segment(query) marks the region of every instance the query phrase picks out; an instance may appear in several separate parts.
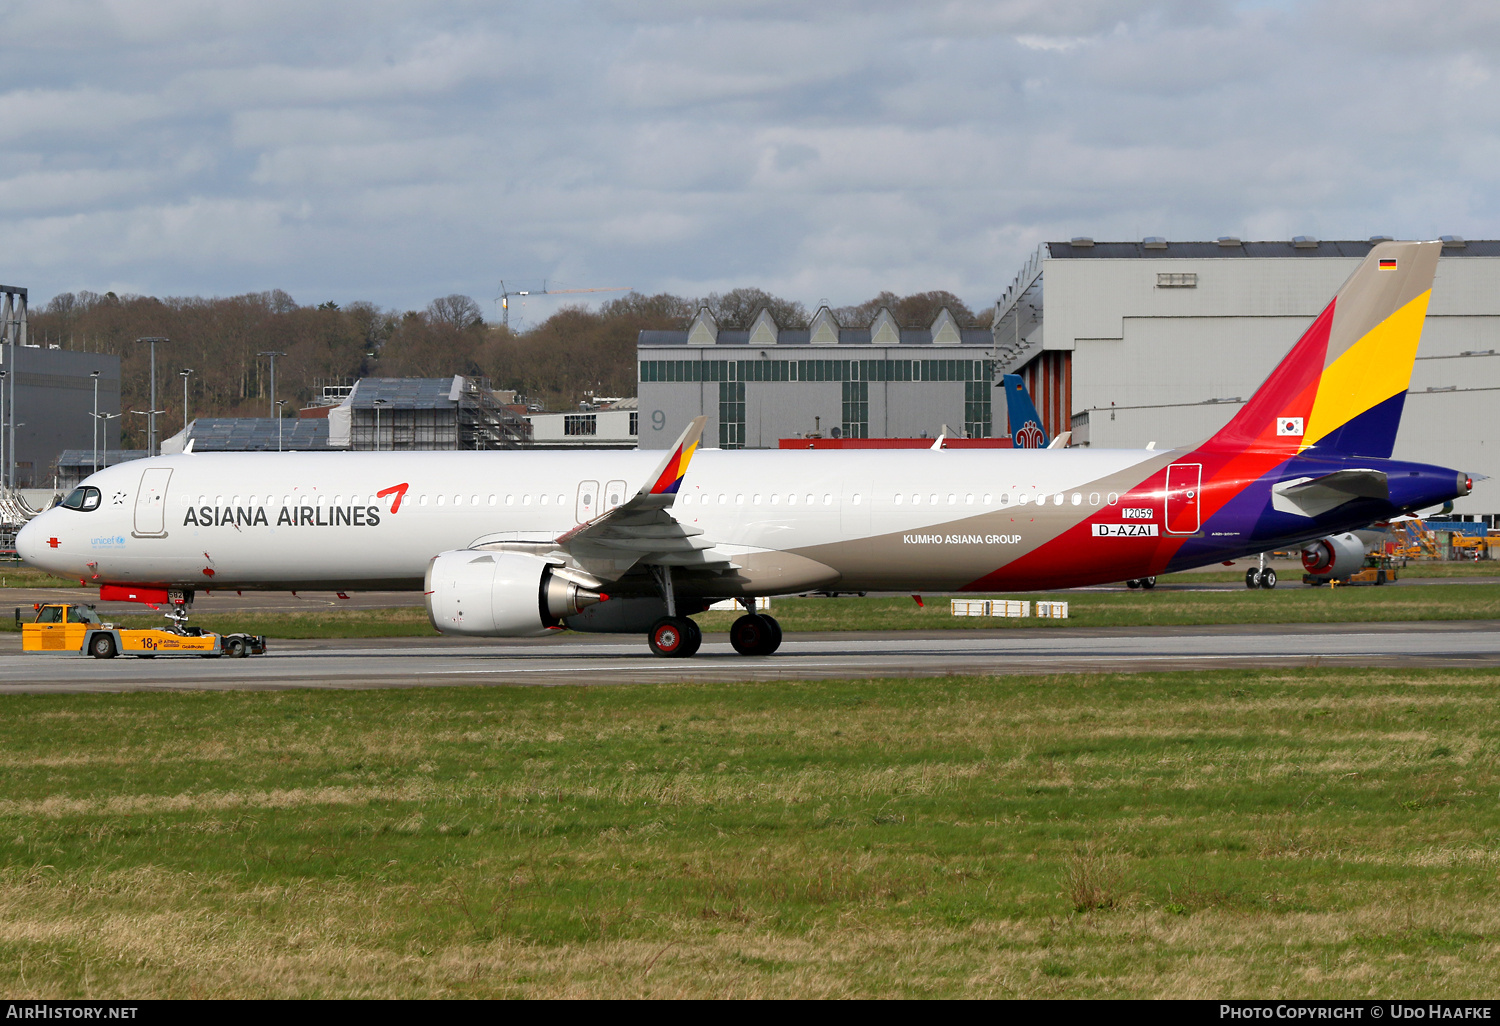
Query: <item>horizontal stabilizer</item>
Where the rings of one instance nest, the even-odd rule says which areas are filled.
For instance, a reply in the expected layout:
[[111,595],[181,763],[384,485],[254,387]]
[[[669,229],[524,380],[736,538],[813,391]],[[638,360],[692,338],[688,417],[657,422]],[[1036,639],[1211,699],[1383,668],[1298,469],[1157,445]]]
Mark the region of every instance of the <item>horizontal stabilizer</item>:
[[1388,480],[1384,472],[1372,469],[1348,469],[1316,477],[1303,477],[1282,482],[1272,488],[1272,506],[1277,511],[1311,518],[1318,516],[1358,498],[1389,500]]

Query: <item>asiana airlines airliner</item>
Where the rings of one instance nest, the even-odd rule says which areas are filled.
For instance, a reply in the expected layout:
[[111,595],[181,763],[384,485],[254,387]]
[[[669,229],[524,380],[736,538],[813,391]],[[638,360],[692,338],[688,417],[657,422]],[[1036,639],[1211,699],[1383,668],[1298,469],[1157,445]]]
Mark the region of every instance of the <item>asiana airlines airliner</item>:
[[1440,242],[1378,244],[1231,423],[1201,445],[1168,451],[1091,449],[719,451],[699,447],[704,418],[693,421],[669,452],[411,452],[180,454],[132,462],[101,471],[20,531],[16,546],[27,563],[101,588],[101,596],[189,606],[194,590],[422,590],[434,628],[457,635],[526,636],[562,629],[643,634],[661,656],[690,656],[702,638],[690,615],[718,599],[742,599],[748,611],[734,622],[730,640],[741,654],[770,655],[781,641],[775,619],[753,612],[753,597],[818,589],[998,591],[1066,587],[1142,578],[1300,544],[1467,495],[1473,483],[1456,469],[1390,460],[1441,248]]

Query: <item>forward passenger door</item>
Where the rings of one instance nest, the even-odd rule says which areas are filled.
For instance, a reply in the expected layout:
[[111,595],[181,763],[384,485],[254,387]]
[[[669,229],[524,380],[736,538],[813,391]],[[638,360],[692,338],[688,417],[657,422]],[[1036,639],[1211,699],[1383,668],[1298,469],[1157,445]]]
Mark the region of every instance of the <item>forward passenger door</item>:
[[165,498],[172,468],[147,468],[143,473],[135,504],[133,533],[135,537],[165,537],[166,533],[164,525],[165,509]]

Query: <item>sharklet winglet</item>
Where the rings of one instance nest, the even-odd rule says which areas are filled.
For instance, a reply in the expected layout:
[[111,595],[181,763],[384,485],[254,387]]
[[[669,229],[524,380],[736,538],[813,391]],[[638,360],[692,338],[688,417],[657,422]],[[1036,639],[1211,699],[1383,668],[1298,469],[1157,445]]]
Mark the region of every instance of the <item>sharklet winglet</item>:
[[707,416],[700,416],[691,421],[663,461],[647,479],[647,483],[640,491],[640,496],[675,496],[687,471],[690,462],[700,442]]

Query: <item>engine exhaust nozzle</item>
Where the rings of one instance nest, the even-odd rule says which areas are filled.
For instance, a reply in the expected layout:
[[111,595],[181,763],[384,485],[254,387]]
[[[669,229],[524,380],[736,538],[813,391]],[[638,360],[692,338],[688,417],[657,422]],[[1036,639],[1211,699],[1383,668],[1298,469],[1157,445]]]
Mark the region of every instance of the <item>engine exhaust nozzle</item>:
[[561,618],[575,615],[583,609],[607,600],[608,596],[601,592],[582,587],[576,583],[552,573],[543,586],[544,603],[548,614],[553,618]]

